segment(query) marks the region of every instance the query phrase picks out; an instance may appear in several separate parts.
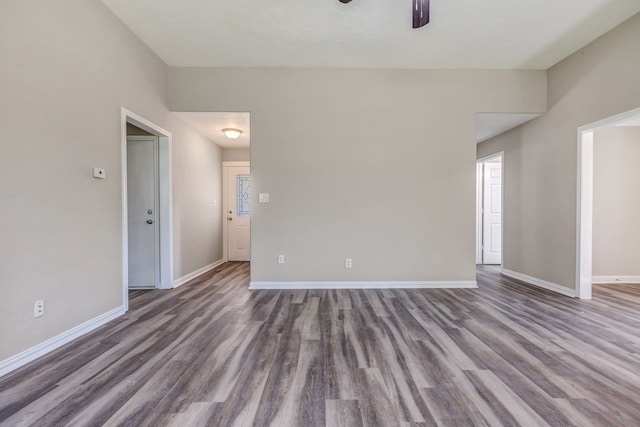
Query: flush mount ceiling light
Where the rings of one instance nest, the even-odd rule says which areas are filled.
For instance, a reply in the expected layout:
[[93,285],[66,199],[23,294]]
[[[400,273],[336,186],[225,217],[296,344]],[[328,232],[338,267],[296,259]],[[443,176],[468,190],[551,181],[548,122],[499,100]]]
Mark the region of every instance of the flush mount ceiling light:
[[225,128],[221,130],[227,138],[232,139],[236,139],[242,134],[242,130],[233,128]]

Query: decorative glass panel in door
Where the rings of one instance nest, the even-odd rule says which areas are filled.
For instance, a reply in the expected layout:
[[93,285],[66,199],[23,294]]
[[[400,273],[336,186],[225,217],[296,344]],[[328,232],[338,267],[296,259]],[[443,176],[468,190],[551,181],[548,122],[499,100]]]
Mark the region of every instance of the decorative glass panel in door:
[[241,175],[236,175],[237,197],[237,206],[236,213],[237,217],[250,217],[250,175]]

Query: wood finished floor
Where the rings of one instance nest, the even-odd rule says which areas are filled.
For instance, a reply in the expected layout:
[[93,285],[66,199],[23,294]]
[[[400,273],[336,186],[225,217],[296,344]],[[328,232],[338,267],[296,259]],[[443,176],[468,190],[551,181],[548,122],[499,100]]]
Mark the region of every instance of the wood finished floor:
[[229,263],[173,291],[132,292],[130,312],[96,331],[0,379],[0,426],[271,426],[518,426],[640,426],[640,285],[596,286],[592,302],[570,299],[500,276],[494,267],[481,267],[478,272],[479,290],[385,290],[249,291],[247,263]]

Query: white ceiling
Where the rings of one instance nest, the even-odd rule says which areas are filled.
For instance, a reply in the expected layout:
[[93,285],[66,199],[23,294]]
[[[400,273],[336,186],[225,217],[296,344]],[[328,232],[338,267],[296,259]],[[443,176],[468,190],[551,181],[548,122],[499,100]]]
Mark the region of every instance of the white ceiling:
[[543,114],[537,113],[533,114],[527,113],[518,114],[506,113],[478,113],[476,116],[476,137],[477,143],[482,142],[536,118],[541,116]]
[[[205,136],[220,146],[227,148],[248,148],[250,145],[250,113],[246,112],[174,112],[175,115]],[[234,140],[226,138],[222,132],[222,128],[234,128],[242,130],[240,137]]]
[[431,21],[425,28],[411,29],[412,0],[354,0],[347,5],[335,0],[238,0],[228,1],[180,0],[102,0],[108,7],[170,66],[258,67],[417,68],[525,69],[546,69],[640,11],[640,0],[431,0]]

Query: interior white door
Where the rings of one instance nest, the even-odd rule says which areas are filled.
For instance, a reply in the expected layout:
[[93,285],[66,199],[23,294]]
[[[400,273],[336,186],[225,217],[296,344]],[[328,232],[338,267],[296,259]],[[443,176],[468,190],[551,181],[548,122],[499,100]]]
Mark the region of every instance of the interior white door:
[[227,256],[229,261],[250,261],[250,167],[246,166],[231,166],[227,168],[227,199],[226,203],[227,209],[226,215],[227,221]]
[[484,170],[483,207],[483,264],[501,264],[502,262],[502,202],[502,163],[484,163]]
[[130,288],[142,288],[157,287],[157,269],[158,231],[156,218],[157,206],[157,149],[157,139],[153,137],[144,138],[136,137],[127,139],[127,196],[128,218],[128,282]]

